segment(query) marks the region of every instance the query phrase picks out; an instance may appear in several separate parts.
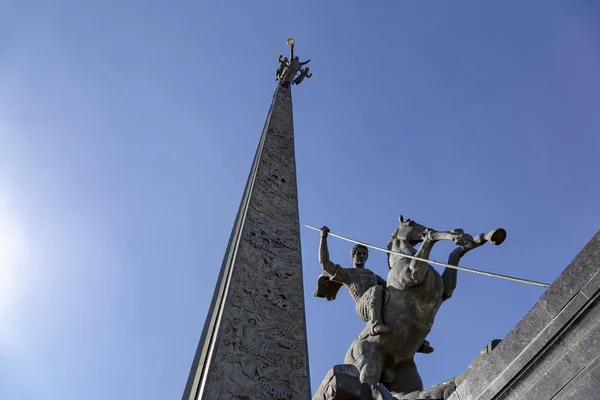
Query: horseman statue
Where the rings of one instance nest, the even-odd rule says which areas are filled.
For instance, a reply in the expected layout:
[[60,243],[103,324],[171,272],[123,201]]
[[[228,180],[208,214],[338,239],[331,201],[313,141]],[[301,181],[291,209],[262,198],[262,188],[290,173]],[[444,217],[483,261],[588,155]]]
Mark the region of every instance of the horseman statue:
[[290,48],[290,58],[279,55],[279,66],[276,72],[275,80],[281,82],[281,85],[287,88],[291,84],[299,85],[305,78],[309,78],[313,75],[309,71],[309,67],[303,68],[302,67],[310,62],[310,59],[306,61],[301,62],[298,56],[294,56],[294,50],[295,40],[292,38],[288,38],[287,43]]
[[[458,246],[451,252],[447,264],[457,266],[461,258],[468,252],[488,242],[498,246],[506,239],[505,229],[498,229],[472,237],[460,229],[444,232],[432,230],[401,216],[399,227],[393,232],[388,244],[388,270],[387,281],[365,267],[369,249],[361,245],[355,246],[351,252],[354,268],[344,268],[330,261],[327,242],[329,231],[327,227],[322,227],[319,251],[319,262],[324,272],[318,279],[315,296],[333,300],[341,286],[346,286],[355,302],[357,313],[367,324],[348,350],[344,362],[357,368],[361,381],[374,387],[381,383],[392,393],[405,393],[422,390],[423,384],[414,361],[415,352],[429,353],[433,351],[426,339],[431,330],[435,316],[442,303],[451,297],[457,284],[457,270],[447,267],[441,275],[426,261],[435,243],[441,240],[451,240]],[[419,249],[414,247],[420,243]]]

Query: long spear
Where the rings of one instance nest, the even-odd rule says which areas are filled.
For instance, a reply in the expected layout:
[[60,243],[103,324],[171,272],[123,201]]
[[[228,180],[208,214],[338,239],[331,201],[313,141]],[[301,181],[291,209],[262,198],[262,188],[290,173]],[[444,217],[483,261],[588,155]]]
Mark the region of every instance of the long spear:
[[[355,244],[358,244],[372,249],[412,259],[429,263],[440,266],[462,271],[469,272],[491,277],[503,279],[526,284],[547,288],[551,286],[546,283],[530,280],[515,277],[469,268],[457,266],[413,256],[394,251],[389,250],[362,242],[340,235],[330,232],[327,234]],[[320,232],[322,230],[310,225],[304,225],[307,227]]]

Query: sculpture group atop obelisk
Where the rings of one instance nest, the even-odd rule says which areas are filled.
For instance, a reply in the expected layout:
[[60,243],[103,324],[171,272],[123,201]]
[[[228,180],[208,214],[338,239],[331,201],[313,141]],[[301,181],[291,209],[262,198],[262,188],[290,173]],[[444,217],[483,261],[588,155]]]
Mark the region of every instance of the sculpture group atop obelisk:
[[279,67],[276,73],[276,80],[280,81],[281,85],[287,88],[292,84],[298,85],[306,78],[312,77],[312,75],[309,71],[309,67],[303,68],[302,67],[310,62],[310,60],[301,63],[299,57],[294,55],[294,49],[295,41],[293,38],[289,38],[287,42],[290,48],[290,55],[289,59],[280,55],[279,58]]

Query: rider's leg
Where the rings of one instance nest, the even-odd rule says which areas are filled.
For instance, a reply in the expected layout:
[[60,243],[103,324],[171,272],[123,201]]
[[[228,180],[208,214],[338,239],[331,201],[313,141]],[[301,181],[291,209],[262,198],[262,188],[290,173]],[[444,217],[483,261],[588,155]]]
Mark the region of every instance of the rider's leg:
[[372,288],[372,295],[371,297],[372,301],[371,305],[372,307],[371,311],[372,315],[371,324],[371,335],[377,335],[389,332],[389,327],[383,324],[381,315],[383,307],[383,299],[384,289],[381,285],[377,285]]
[[384,288],[378,284],[369,288],[358,300],[356,304],[356,311],[361,319],[368,323],[369,329],[371,335],[377,335],[389,332],[389,328],[383,324],[382,317],[383,300]]

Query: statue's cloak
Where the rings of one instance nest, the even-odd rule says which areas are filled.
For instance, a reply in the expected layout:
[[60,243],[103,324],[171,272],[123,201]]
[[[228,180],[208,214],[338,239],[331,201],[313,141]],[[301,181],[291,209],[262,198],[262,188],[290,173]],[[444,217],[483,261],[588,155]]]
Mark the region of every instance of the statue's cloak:
[[315,297],[326,298],[328,301],[335,300],[337,294],[339,290],[344,284],[331,280],[331,276],[327,273],[322,273],[319,277],[317,281],[317,285],[316,290],[313,294]]
[[[335,300],[336,297],[339,290],[343,285],[343,284],[332,279],[331,275],[326,272],[319,275],[317,282],[317,286],[315,292],[312,294],[316,297],[325,298],[329,301]],[[377,284],[386,288],[386,281],[378,275],[376,275],[377,280]],[[387,297],[384,297],[384,301],[387,301]],[[384,295],[387,296],[387,293]]]

